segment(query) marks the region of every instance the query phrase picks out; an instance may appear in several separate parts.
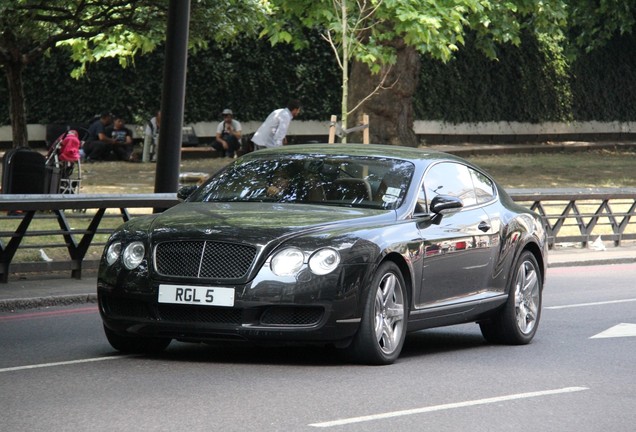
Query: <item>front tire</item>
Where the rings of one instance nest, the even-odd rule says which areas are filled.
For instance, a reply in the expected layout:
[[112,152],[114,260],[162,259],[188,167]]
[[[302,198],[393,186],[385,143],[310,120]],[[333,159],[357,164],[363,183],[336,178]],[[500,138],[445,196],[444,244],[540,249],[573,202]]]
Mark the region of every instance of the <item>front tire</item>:
[[541,315],[542,295],[542,280],[538,264],[533,254],[525,250],[518,258],[513,279],[512,279],[507,302],[497,314],[489,320],[480,322],[480,327],[482,334],[488,342],[515,345],[521,345],[530,343],[536,333]]
[[171,338],[162,338],[144,337],[124,335],[117,333],[105,326],[104,327],[104,332],[111,346],[115,349],[123,353],[146,354],[157,354],[165,350],[171,342]]
[[408,299],[405,283],[401,271],[395,263],[389,261],[381,264],[374,276],[367,294],[360,327],[348,349],[349,353],[354,361],[367,364],[384,365],[393,363],[398,357],[401,351],[405,340],[408,311]]

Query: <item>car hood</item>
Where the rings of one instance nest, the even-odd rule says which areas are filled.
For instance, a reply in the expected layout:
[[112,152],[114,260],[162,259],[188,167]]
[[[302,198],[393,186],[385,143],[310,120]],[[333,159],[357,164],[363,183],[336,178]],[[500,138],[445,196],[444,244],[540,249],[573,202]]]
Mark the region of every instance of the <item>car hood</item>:
[[222,240],[263,245],[275,239],[283,240],[290,237],[333,228],[341,229],[353,226],[374,225],[395,221],[395,211],[385,210],[299,204],[276,203],[182,203],[152,218],[148,230],[153,242],[191,238]]

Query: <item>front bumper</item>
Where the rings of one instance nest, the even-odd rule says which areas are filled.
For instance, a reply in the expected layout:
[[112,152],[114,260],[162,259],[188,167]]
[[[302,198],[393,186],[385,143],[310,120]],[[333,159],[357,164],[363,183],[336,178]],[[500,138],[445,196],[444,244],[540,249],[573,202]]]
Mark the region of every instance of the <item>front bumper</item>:
[[[145,277],[142,283],[121,283],[109,284],[107,280],[98,279],[98,300],[100,313],[106,326],[117,333],[151,337],[162,337],[180,340],[201,342],[219,340],[251,341],[255,342],[336,343],[348,340],[355,334],[360,323],[362,278],[364,274],[357,266],[348,266],[337,273],[305,280],[289,280],[258,278],[247,284],[231,286],[235,291],[234,307],[226,307],[163,303],[158,302],[159,283],[175,283],[174,280],[155,280]],[[207,287],[200,280],[197,285]]]
[[118,333],[127,333],[151,337],[165,337],[187,341],[230,340],[261,341],[334,342],[352,337],[357,329],[360,319],[337,320],[332,305],[256,305],[248,306],[238,301],[233,308],[187,305],[160,304],[153,298],[117,296],[99,289],[98,294],[99,310],[105,325]]

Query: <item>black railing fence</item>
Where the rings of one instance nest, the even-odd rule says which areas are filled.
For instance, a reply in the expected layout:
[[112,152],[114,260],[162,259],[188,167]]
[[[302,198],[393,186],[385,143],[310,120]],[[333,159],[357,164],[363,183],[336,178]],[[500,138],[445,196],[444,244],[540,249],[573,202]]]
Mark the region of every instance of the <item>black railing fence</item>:
[[[146,214],[175,205],[178,201],[174,194],[136,194],[20,195],[0,194],[0,283],[7,283],[11,274],[58,271],[70,271],[73,278],[81,278],[82,269],[96,268],[103,247],[108,236],[117,225],[136,216]],[[539,213],[544,219],[551,247],[557,243],[576,242],[585,247],[599,237],[620,247],[622,241],[636,239],[636,189],[544,189],[540,190],[512,189],[508,191],[515,201]],[[32,224],[37,219],[40,223]]]
[[[10,273],[46,272],[70,270],[72,277],[80,279],[83,268],[95,268],[101,255],[99,250],[115,227],[135,216],[152,213],[156,209],[164,209],[175,205],[178,201],[175,194],[128,194],[114,195],[110,194],[46,195],[0,195],[0,283],[7,283]],[[62,257],[49,257],[52,251],[60,252],[66,252]],[[19,250],[24,253],[25,259],[15,259]],[[87,255],[91,249],[95,251],[92,255]],[[32,223],[34,219],[39,220],[37,224]],[[130,210],[135,210],[137,214],[132,214]]]
[[636,188],[617,189],[613,188],[597,188],[583,189],[565,188],[563,189],[542,189],[538,190],[518,189],[512,189],[508,191],[515,201],[539,213],[544,219],[548,232],[549,243],[551,247],[557,243],[580,243],[582,247],[587,247],[589,243],[600,237],[605,241],[612,241],[615,246],[620,246],[622,241],[636,239]]

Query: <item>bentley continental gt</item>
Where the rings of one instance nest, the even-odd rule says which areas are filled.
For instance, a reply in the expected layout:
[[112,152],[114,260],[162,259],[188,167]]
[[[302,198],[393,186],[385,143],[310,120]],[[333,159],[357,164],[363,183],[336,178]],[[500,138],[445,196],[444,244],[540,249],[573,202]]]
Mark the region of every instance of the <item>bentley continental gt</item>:
[[130,219],[110,236],[100,262],[97,284],[99,309],[107,339],[114,348],[123,352],[157,353],[165,349],[172,340],[214,344],[234,342],[331,345],[342,350],[354,361],[369,364],[390,364],[399,357],[407,332],[462,323],[476,322],[488,343],[529,344],[538,329],[547,263],[546,231],[539,215],[515,203],[487,172],[461,158],[431,150],[382,145],[338,144],[306,144],[256,151],[238,158],[198,187],[179,190],[183,201],[161,213]]

